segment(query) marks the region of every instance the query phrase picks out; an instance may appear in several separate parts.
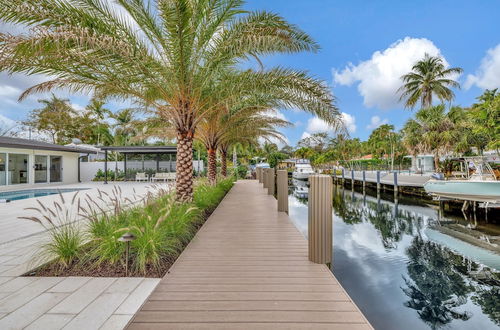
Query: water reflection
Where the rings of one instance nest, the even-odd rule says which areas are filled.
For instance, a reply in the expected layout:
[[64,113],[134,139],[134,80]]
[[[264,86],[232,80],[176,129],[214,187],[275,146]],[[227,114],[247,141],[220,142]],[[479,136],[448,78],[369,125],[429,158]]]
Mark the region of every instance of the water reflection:
[[[496,329],[500,323],[500,272],[495,269],[500,263],[500,256],[481,248],[445,235],[438,230],[435,225],[438,215],[436,210],[414,199],[387,200],[385,195],[376,197],[369,194],[362,194],[335,185],[333,197],[334,213],[334,256],[333,265],[334,273],[376,329]],[[293,182],[290,199],[290,215],[299,229],[307,236],[307,202],[308,190],[305,182]]]

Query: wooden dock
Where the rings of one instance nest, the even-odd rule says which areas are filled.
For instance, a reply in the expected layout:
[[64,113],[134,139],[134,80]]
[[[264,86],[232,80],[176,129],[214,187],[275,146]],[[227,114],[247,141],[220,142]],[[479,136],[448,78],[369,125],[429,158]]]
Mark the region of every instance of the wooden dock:
[[[422,175],[408,175],[407,172],[402,172],[397,174],[397,182],[398,186],[405,187],[412,187],[423,188],[424,184],[430,179],[430,174]],[[391,186],[395,185],[394,184],[394,173],[380,171],[380,184]],[[377,184],[377,176],[376,171],[365,171],[365,182]],[[356,181],[363,182],[363,171],[354,171],[354,180]],[[344,179],[350,182],[352,180],[353,174],[351,170],[346,170],[344,173]],[[342,175],[338,174],[333,176],[338,179],[342,179]]]
[[128,329],[346,329],[373,329],[368,322],[326,266],[308,261],[307,241],[298,231],[285,213],[278,213],[276,199],[268,194],[256,180],[243,180],[237,182],[220,205],[203,226],[130,323]]

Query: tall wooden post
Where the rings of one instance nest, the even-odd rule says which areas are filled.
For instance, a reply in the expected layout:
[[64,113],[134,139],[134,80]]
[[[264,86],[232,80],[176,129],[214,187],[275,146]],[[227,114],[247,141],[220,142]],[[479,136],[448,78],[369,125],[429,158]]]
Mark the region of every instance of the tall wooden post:
[[344,185],[345,175],[345,170],[346,169],[342,168],[342,172],[341,174],[342,178],[341,180],[341,184]]
[[394,186],[394,194],[395,198],[397,198],[399,189],[398,186],[398,173],[396,172],[394,172],[394,178],[393,182]]
[[362,183],[363,185],[363,191],[365,191],[366,183],[366,172],[364,169],[362,173],[362,177],[363,183]]
[[381,184],[380,181],[380,171],[377,170],[376,174],[377,188],[377,193],[379,193]]
[[267,168],[263,168],[262,171],[263,184],[263,188],[267,189],[268,187],[268,170]]
[[354,190],[355,179],[354,178],[354,170],[351,170],[351,189]]
[[333,247],[332,226],[332,177],[325,175],[313,175],[309,177],[310,188],[309,190],[308,213],[308,234],[309,260],[316,263],[324,264],[332,262],[332,251]]
[[257,169],[258,173],[258,177],[259,183],[263,183],[263,168],[259,167]]
[[268,171],[268,195],[274,195],[275,189],[275,169],[273,168],[269,168]]
[[277,173],[277,190],[278,208],[278,212],[286,212],[288,215],[288,174],[287,170],[278,170]]

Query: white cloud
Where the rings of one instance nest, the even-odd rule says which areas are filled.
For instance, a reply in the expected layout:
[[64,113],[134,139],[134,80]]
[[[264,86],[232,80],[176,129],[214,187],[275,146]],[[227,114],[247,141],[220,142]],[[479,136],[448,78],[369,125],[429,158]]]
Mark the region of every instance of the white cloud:
[[[338,84],[348,86],[358,83],[358,91],[363,96],[365,106],[370,107],[377,107],[383,109],[388,109],[397,107],[399,100],[398,88],[402,85],[401,76],[409,72],[414,63],[423,58],[426,52],[432,56],[438,56],[442,57],[440,50],[436,47],[432,41],[424,38],[413,38],[407,37],[402,40],[397,41],[384,50],[374,52],[371,58],[356,65],[349,63],[348,66],[341,71],[334,69],[333,74],[334,81]],[[447,61],[443,58],[444,65],[448,67]]]
[[344,112],[342,112],[342,120],[346,128],[349,133],[355,133],[357,128],[356,125],[354,116]]
[[308,138],[312,135],[306,131],[304,131],[301,137],[301,139],[302,139]]
[[70,106],[75,110],[78,112],[83,112],[85,111],[85,107],[80,105],[76,103],[70,103]]
[[17,124],[15,121],[0,114],[0,136],[3,135],[4,135],[12,131],[13,129]]
[[372,116],[371,119],[371,121],[369,125],[367,125],[367,129],[368,129],[372,130],[377,128],[380,126],[388,123],[388,119],[383,119],[383,120],[378,116]]
[[276,144],[279,149],[280,149],[288,145],[289,145],[289,141],[287,137],[285,136],[283,136],[283,141],[275,137],[268,137],[267,139],[261,138],[263,137],[258,138],[258,142],[262,145],[266,143],[272,143]]
[[334,129],[323,120],[318,117],[313,117],[308,120],[307,129],[306,127],[307,132],[312,133],[325,132],[329,132],[333,130]]
[[[303,139],[311,136],[311,134],[324,132],[329,133],[334,133],[335,129],[323,120],[318,117],[313,117],[308,120],[307,126],[301,137]],[[342,111],[341,116],[344,125],[349,133],[355,133],[357,128],[355,121],[355,116],[349,114]]]
[[465,84],[465,88],[469,89],[473,84],[482,89],[491,89],[500,88],[500,43],[496,47],[488,50],[486,56],[482,60],[480,66],[475,75],[469,74]]
[[268,109],[264,114],[264,115],[269,117],[276,118],[283,120],[287,120],[283,113],[278,110],[274,109]]

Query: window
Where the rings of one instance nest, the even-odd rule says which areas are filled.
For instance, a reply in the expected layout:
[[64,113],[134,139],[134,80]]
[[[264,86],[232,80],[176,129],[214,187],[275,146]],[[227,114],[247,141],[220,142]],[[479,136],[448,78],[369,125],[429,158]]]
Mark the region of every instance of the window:
[[23,184],[29,182],[28,159],[28,154],[11,154],[10,152],[8,159],[8,175],[7,173],[8,184]]
[[0,153],[0,186],[2,185],[6,185],[7,182],[6,177],[6,153]]
[[62,156],[50,156],[50,182],[61,182],[62,180]]
[[35,155],[35,162],[34,166],[35,174],[35,183],[46,183],[48,180],[48,173],[47,169],[48,169],[47,165],[48,161],[48,156],[40,155]]

